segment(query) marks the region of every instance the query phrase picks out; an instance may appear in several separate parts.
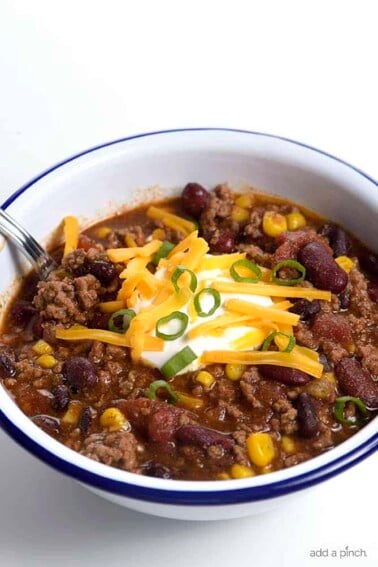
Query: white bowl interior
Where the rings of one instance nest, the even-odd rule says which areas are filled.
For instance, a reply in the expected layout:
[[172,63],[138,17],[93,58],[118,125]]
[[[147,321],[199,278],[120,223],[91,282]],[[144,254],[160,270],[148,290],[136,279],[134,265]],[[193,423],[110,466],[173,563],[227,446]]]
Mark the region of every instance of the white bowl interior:
[[[67,214],[77,214],[85,223],[143,201],[176,194],[188,181],[197,181],[210,187],[221,182],[229,182],[232,187],[252,186],[291,199],[341,223],[371,247],[376,246],[376,222],[378,210],[378,190],[373,182],[345,164],[308,148],[283,140],[262,135],[228,131],[178,131],[131,139],[93,151],[65,164],[39,180],[20,195],[9,207],[8,211],[38,238],[43,241]],[[108,478],[130,482],[136,485],[167,489],[205,491],[228,490],[254,485],[263,485],[307,472],[352,450],[370,437],[378,428],[376,419],[346,442],[331,451],[295,467],[250,479],[229,482],[189,482],[165,480],[135,475],[97,463],[68,449],[44,433],[23,414],[8,396],[4,389],[0,387],[0,407],[7,417],[30,437],[54,454],[78,466]],[[0,290],[3,302],[8,299],[10,286],[19,272],[18,256],[7,244],[0,254]]]

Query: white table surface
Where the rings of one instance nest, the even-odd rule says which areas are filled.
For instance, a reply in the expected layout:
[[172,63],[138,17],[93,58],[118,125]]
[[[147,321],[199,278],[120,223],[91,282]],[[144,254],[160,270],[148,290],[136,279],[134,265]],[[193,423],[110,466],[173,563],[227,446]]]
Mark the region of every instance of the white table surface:
[[[378,178],[377,147],[376,18],[374,1],[261,2],[149,1],[66,2],[1,0],[0,11],[0,201],[44,168],[89,146],[134,133],[183,126],[223,126],[265,131],[301,140],[335,154]],[[31,457],[0,431],[0,565],[19,566],[123,565],[132,566],[248,566],[377,565],[377,455],[346,473],[295,498],[281,508],[261,516],[226,522],[198,523],[176,522],[141,515],[102,501],[69,479],[59,475]],[[368,557],[332,559],[332,550],[339,552],[347,546],[350,550],[363,549]],[[313,559],[309,553],[318,549],[328,550],[329,557]]]

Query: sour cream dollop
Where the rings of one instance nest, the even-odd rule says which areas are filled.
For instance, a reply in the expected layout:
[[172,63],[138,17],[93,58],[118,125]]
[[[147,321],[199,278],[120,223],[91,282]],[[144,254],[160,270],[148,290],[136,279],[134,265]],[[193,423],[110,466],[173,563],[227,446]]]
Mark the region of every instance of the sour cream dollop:
[[[226,311],[224,307],[225,302],[231,299],[239,299],[265,307],[270,307],[273,303],[270,297],[247,294],[224,293],[220,291],[221,303],[218,309],[211,315],[207,317],[197,317],[195,321],[191,321],[189,310],[189,302],[178,310],[189,316],[189,323],[183,335],[175,340],[165,340],[163,351],[142,351],[141,358],[144,363],[153,367],[160,368],[177,353],[188,345],[198,357],[192,363],[181,370],[178,374],[199,370],[202,365],[200,359],[204,352],[212,350],[233,350],[232,342],[256,328],[244,325],[227,327],[223,333],[217,336],[205,335],[194,338],[189,338],[189,332],[199,325],[224,315]],[[196,271],[199,289],[203,287],[210,287],[213,281],[235,282],[232,278],[225,276],[224,270],[215,269],[211,270]],[[152,306],[154,297],[150,300],[139,300],[133,308],[137,314],[141,309],[145,310]],[[200,304],[205,312],[210,310],[213,305],[213,298],[209,295],[204,294]],[[164,326],[164,333],[171,334],[177,332],[177,321],[173,321]],[[165,269],[159,267],[154,276],[159,279],[164,279]],[[253,348],[260,348],[260,343]],[[251,350],[250,346],[244,350]],[[205,257],[212,258],[211,254]],[[154,330],[153,335],[157,336]]]

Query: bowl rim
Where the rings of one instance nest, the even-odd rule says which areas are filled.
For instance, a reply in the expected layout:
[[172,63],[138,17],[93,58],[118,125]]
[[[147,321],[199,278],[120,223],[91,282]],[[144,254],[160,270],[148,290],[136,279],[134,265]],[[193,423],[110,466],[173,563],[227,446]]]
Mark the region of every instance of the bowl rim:
[[[356,447],[323,465],[301,474],[277,481],[273,481],[260,486],[240,487],[223,489],[224,483],[219,481],[219,490],[203,491],[190,490],[186,491],[162,487],[154,488],[136,485],[129,481],[124,481],[108,478],[67,461],[63,458],[54,454],[34,440],[8,418],[0,408],[0,425],[14,440],[32,454],[56,470],[83,483],[103,491],[140,500],[166,504],[200,506],[232,504],[239,504],[264,500],[286,495],[309,487],[331,478],[356,464],[375,452],[378,447],[378,432]],[[107,147],[141,138],[154,136],[188,132],[226,132],[246,134],[276,139],[308,149],[340,163],[357,173],[378,187],[378,182],[360,169],[329,153],[304,143],[285,137],[262,132],[239,129],[215,127],[198,127],[196,128],[180,128],[143,133],[121,138],[91,147],[59,162],[37,175],[10,195],[1,206],[5,210],[26,191],[39,181],[61,167],[88,154]]]

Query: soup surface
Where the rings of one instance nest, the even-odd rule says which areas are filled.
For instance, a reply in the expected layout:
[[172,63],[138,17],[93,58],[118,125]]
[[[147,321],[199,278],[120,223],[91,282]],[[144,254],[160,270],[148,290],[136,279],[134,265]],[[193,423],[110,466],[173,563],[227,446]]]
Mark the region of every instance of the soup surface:
[[76,218],[64,218],[65,246],[52,251],[58,265],[44,282],[33,273],[26,279],[5,316],[0,342],[0,373],[2,382],[19,407],[36,425],[68,447],[96,461],[135,473],[164,478],[199,480],[243,478],[296,465],[338,445],[375,417],[378,406],[378,258],[342,228],[286,201],[253,192],[238,196],[225,184],[208,191],[196,183],[188,183],[180,198],[149,204],[108,219],[79,234]]

